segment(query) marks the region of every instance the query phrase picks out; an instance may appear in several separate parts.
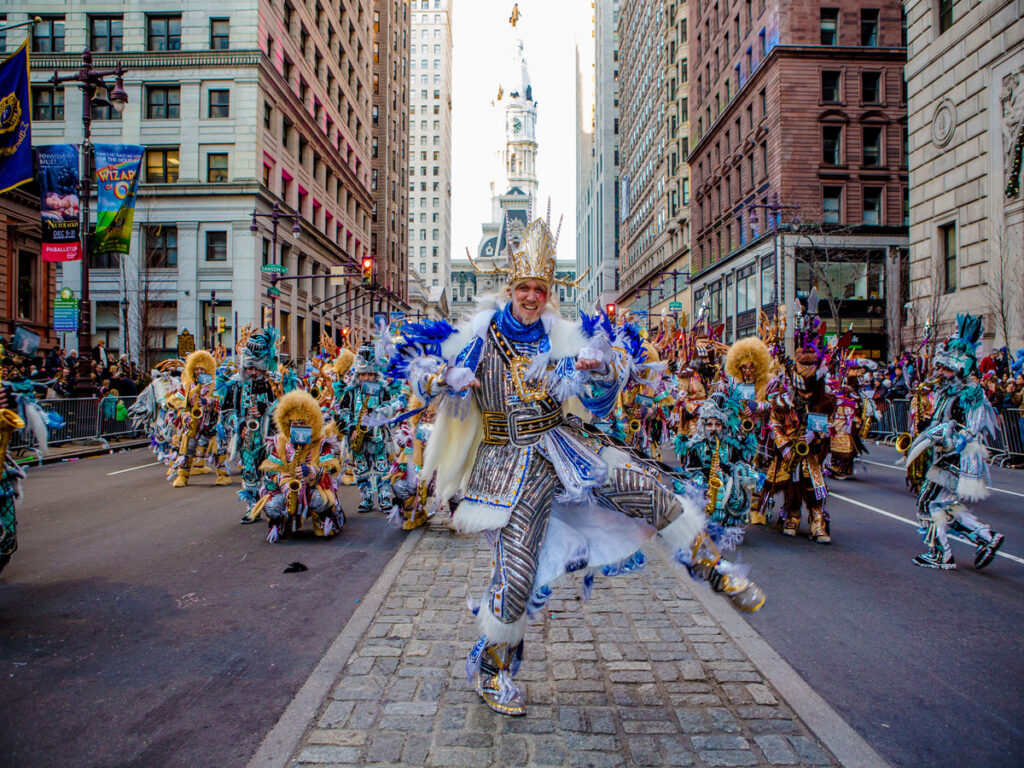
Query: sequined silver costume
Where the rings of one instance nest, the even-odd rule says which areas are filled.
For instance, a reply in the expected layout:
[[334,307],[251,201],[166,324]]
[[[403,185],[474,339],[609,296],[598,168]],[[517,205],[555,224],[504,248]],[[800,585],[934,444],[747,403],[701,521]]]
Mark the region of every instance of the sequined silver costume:
[[[596,574],[617,575],[643,566],[642,544],[659,531],[689,566],[706,523],[701,499],[675,494],[655,466],[643,464],[602,437],[588,431],[567,406],[576,399],[597,416],[607,415],[620,388],[643,364],[638,342],[633,347],[605,321],[606,330],[585,332],[549,315],[533,326],[521,326],[507,307],[486,309],[462,332],[409,367],[409,381],[420,400],[443,397],[439,419],[427,448],[424,473],[439,472],[436,496],[441,500],[460,490],[465,495],[453,518],[453,526],[464,532],[485,532],[493,546],[495,568],[477,615],[482,635],[467,660],[467,670],[490,708],[511,715],[525,712],[524,694],[512,681],[522,655],[526,618],[541,609],[551,593],[551,583],[566,572],[583,571],[586,587]],[[757,609],[764,599],[757,587],[737,574],[717,580],[741,607]],[[591,373],[575,370],[576,357],[604,360],[602,368]],[[475,378],[480,387],[469,389],[451,384]]]

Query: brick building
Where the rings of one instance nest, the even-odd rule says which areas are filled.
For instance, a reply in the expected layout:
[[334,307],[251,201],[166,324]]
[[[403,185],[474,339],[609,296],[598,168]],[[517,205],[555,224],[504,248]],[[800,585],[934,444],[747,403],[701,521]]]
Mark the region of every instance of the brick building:
[[44,353],[60,342],[53,330],[53,302],[56,286],[56,264],[40,261],[41,229],[38,198],[23,189],[14,189],[0,195],[0,312],[0,337],[7,343],[19,325],[41,336],[40,348]]
[[712,320],[725,325],[724,340],[729,341],[755,333],[758,309],[770,310],[775,299],[792,315],[793,298],[806,296],[812,285],[818,286],[825,318],[837,311],[842,328],[851,326],[865,354],[886,358],[897,345],[904,299],[908,216],[907,111],[903,71],[907,31],[900,3],[892,0],[867,4],[835,1],[782,3],[760,0],[702,0],[689,10],[691,169],[692,186],[692,280],[695,307],[707,300]]

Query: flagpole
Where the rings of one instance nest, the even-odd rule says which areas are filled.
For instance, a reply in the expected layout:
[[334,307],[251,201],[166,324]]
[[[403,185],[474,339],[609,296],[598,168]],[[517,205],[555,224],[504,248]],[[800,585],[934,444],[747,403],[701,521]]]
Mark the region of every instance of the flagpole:
[[0,32],[5,32],[9,30],[27,26],[31,26],[38,23],[42,23],[42,17],[36,16],[27,21],[0,26]]

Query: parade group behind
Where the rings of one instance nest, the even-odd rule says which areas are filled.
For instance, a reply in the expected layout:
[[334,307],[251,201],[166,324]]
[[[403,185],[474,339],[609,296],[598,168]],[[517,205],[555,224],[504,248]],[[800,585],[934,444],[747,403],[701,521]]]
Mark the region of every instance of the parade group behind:
[[[184,489],[207,473],[218,486],[240,482],[239,509],[244,524],[266,523],[269,543],[306,531],[328,540],[345,529],[339,485],[357,485],[360,513],[380,512],[408,531],[439,515],[458,533],[482,533],[493,550],[493,573],[473,607],[480,633],[466,660],[467,679],[490,709],[513,717],[527,713],[527,691],[515,676],[524,657],[525,623],[542,609],[560,580],[573,581],[586,598],[595,579],[628,573],[645,566],[644,545],[657,533],[669,544],[679,564],[744,610],[760,610],[766,595],[726,554],[741,543],[746,526],[760,525],[829,545],[838,535],[828,511],[829,483],[854,476],[872,420],[895,398],[910,400],[910,430],[899,439],[926,549],[913,563],[942,571],[956,568],[948,537],[959,532],[975,545],[974,567],[989,566],[1004,538],[975,517],[969,506],[988,495],[987,443],[998,434],[996,409],[1020,406],[1020,360],[1004,351],[978,361],[981,317],[961,315],[954,334],[929,353],[927,345],[885,369],[855,355],[849,333],[827,336],[814,293],[796,307],[793,328],[786,328],[784,312],[762,317],[758,334],[727,346],[703,309],[687,328],[667,322],[651,333],[599,311],[575,324],[559,318],[554,238],[547,222],[538,218],[509,248],[502,293],[480,300],[475,316],[457,328],[443,321],[380,327],[372,340],[348,336],[340,349],[325,337],[318,354],[299,369],[281,363],[275,328],[243,329],[234,355],[219,347],[158,364],[128,414],[148,435],[173,487]],[[70,368],[57,352],[37,371],[9,363],[4,372],[6,407],[0,413],[0,569],[17,549],[15,509],[25,474],[5,450],[15,429],[52,420],[35,397],[41,377],[58,387]],[[146,383],[126,362],[97,361],[99,386]]]

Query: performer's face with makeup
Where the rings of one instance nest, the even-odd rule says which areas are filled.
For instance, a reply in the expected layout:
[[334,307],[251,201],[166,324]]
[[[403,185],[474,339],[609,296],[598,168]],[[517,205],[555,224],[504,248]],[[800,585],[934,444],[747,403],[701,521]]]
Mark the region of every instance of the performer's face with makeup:
[[517,320],[525,325],[530,325],[540,320],[547,302],[548,288],[544,282],[534,279],[530,279],[517,283],[512,290],[513,314]]

